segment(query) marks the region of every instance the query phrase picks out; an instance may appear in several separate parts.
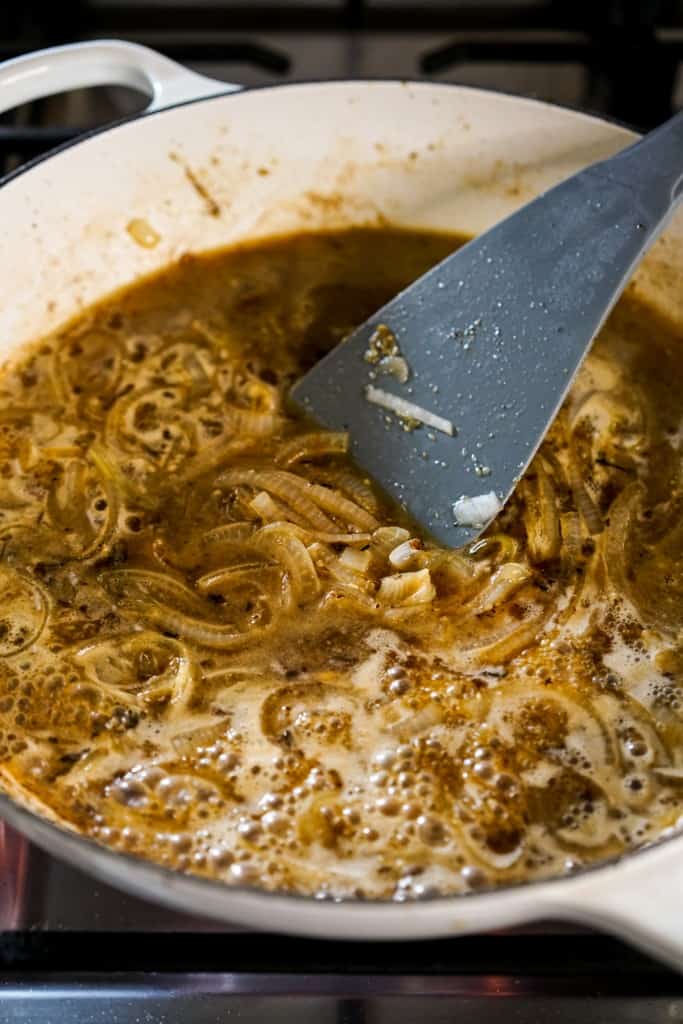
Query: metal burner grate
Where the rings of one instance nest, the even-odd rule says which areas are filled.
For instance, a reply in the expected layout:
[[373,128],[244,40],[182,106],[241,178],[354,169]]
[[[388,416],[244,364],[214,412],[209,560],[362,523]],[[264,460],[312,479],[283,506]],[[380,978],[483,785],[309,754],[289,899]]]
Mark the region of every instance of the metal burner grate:
[[[263,3],[246,0],[156,0],[64,0],[57,6],[40,0],[0,5],[0,60],[43,46],[96,37],[125,38],[144,43],[218,78],[252,85],[295,79],[343,77],[427,77],[519,92],[612,116],[644,130],[665,119],[683,100],[683,0],[610,0],[609,4],[580,0],[536,0],[421,2],[406,0],[297,0]],[[117,90],[91,90],[88,94],[38,102],[0,118],[0,174],[73,137],[81,127],[110,121],[135,111],[137,101]]]

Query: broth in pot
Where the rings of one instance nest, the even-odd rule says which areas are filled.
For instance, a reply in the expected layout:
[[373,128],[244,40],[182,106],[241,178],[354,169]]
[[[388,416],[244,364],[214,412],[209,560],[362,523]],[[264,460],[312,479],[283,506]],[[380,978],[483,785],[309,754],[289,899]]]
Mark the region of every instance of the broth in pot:
[[[22,351],[0,376],[0,773],[8,789],[84,835],[182,871],[275,890],[334,897],[414,899],[433,893],[455,893],[562,874],[652,841],[683,815],[683,494],[680,446],[681,332],[626,293],[600,335],[544,443],[505,509],[480,540],[461,551],[443,550],[421,535],[347,458],[347,436],[320,431],[291,414],[284,400],[293,381],[357,324],[460,243],[456,238],[387,229],[358,229],[332,234],[301,235],[183,260],[162,273],[113,296],[55,334]],[[387,436],[406,425],[389,416]],[[419,427],[428,458],[430,431]]]

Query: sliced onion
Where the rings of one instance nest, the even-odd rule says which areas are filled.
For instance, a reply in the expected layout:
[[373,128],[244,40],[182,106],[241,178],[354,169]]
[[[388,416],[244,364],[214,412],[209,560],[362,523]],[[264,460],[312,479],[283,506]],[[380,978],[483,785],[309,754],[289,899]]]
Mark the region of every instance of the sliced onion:
[[484,843],[476,842],[469,836],[466,840],[466,844],[473,858],[481,865],[496,872],[503,872],[513,867],[518,862],[525,852],[525,843],[521,842],[511,851],[504,853],[496,853]]
[[342,466],[336,467],[302,467],[302,472],[307,472],[308,476],[316,482],[323,483],[340,490],[348,496],[359,505],[371,513],[376,514],[380,511],[380,504],[368,480],[362,478],[351,469]]
[[531,606],[521,621],[506,614],[504,605],[495,615],[491,622],[480,616],[456,617],[463,605],[458,604],[455,614],[454,622],[461,640],[461,646],[449,655],[449,663],[465,671],[481,666],[493,666],[502,665],[536,642],[545,624],[553,611],[553,603]]
[[264,524],[280,522],[286,523],[290,522],[300,526],[307,526],[305,518],[283,503],[274,498],[266,491],[261,491],[249,502],[249,506],[261,520]]
[[217,742],[226,738],[230,725],[230,716],[225,716],[220,721],[176,733],[173,738],[172,743],[175,750],[180,757],[192,758],[197,756]]
[[[176,384],[170,384],[165,386],[152,386],[134,389],[119,398],[108,412],[103,434],[103,445],[114,452],[126,455],[144,455],[156,470],[167,469],[173,464],[174,468],[191,453],[197,450],[197,425],[189,409],[190,397],[189,388]],[[136,422],[139,412],[147,405],[154,408],[155,424],[143,427]]]
[[522,564],[510,562],[502,565],[493,575],[490,581],[478,594],[474,601],[468,606],[468,610],[478,615],[487,612],[508,599],[532,578],[531,570]]
[[[102,399],[115,392],[122,373],[122,350],[116,335],[101,328],[95,327],[91,323],[88,328],[77,336],[72,333],[70,339],[66,339],[55,347],[54,362],[54,379],[61,402],[67,403],[73,400],[76,394],[95,395]],[[77,342],[83,355],[73,360],[73,365],[69,365],[70,341]]]
[[215,624],[202,619],[193,618],[168,607],[152,606],[145,608],[145,614],[150,620],[163,628],[179,635],[184,639],[206,647],[221,650],[230,650],[251,642],[256,642],[268,626],[251,627],[245,631],[235,630],[232,626]]
[[371,540],[371,533],[329,533],[307,530],[305,532],[308,538],[313,541],[318,541],[327,544],[342,544],[348,546],[359,547],[363,547],[369,544]]
[[140,569],[116,569],[101,574],[102,585],[124,606],[129,605],[136,609],[145,620],[186,640],[190,640],[205,647],[214,647],[218,650],[228,650],[258,638],[267,627],[262,626],[252,627],[245,631],[236,629],[232,624],[219,624],[208,621],[206,604],[199,596],[177,581],[158,572],[150,572]]
[[344,454],[348,451],[349,437],[347,433],[321,432],[297,435],[294,439],[280,447],[275,457],[275,461],[281,466],[286,467],[300,461],[340,454]]
[[295,603],[300,606],[308,603],[318,596],[320,589],[320,582],[313,562],[305,544],[284,524],[273,524],[264,527],[254,535],[253,542],[255,548],[267,554],[282,564],[288,575],[290,589]]
[[574,568],[580,562],[582,541],[581,526],[578,513],[574,512],[567,512],[560,515],[560,530],[562,542],[562,558],[566,568]]
[[5,566],[0,566],[0,614],[2,618],[2,632],[0,636],[0,658],[10,657],[26,650],[35,644],[45,628],[49,606],[49,599],[37,582],[18,570]]
[[[677,636],[681,625],[681,605],[683,601],[683,574],[680,567],[683,544],[683,519],[677,518],[669,532],[658,538],[655,544],[647,544],[644,537],[637,532],[639,513],[644,493],[642,484],[634,482],[627,486],[612,504],[609,514],[609,525],[604,538],[605,569],[616,590],[628,598],[643,621],[668,636]],[[662,565],[670,566],[667,575],[662,572]],[[638,553],[637,563],[632,553],[635,549]]]
[[163,574],[143,570],[123,569],[103,573],[100,578],[104,586],[124,607],[128,605],[136,609],[144,619],[187,640],[203,645],[225,651],[256,639],[273,623],[251,625],[246,629],[235,628],[234,623],[217,623],[208,620],[207,612],[211,609],[199,596],[177,580]]
[[320,609],[334,612],[345,611],[359,612],[373,617],[383,610],[382,607],[376,599],[360,587],[357,582],[350,584],[335,580],[323,596],[319,605]]
[[287,424],[283,417],[271,412],[258,412],[226,404],[223,410],[223,414],[227,430],[231,432],[233,436],[247,435],[251,438],[262,438],[278,433]]
[[256,562],[238,563],[230,566],[214,570],[199,577],[196,582],[197,589],[203,594],[226,594],[230,589],[250,585],[261,590],[274,588],[279,581],[280,569],[270,564],[262,561]]
[[551,478],[545,470],[541,458],[537,457],[534,463],[535,482],[530,479],[525,479],[525,494],[527,498],[524,518],[527,535],[527,542],[530,559],[534,562],[543,562],[556,558],[559,553],[560,541],[559,518],[555,488]]
[[626,573],[630,543],[633,538],[633,531],[637,512],[644,492],[641,483],[635,482],[625,488],[612,504],[609,513],[609,525],[604,538],[605,564],[608,575],[619,592],[629,594],[631,589]]
[[55,563],[67,561],[73,557],[73,548],[62,534],[36,521],[25,518],[26,519],[11,521],[0,528],[0,555],[7,561],[33,565],[47,561]]
[[178,477],[178,482],[185,486],[220,469],[233,458],[243,455],[251,450],[257,451],[261,454],[264,442],[262,438],[255,436],[247,436],[235,437],[227,439],[222,435],[212,441],[203,445],[198,453],[187,458],[183,465]]
[[356,547],[366,547],[371,541],[373,536],[369,533],[331,533],[324,531],[318,531],[306,526],[299,526],[293,523],[285,523],[288,529],[308,545],[317,542],[327,545],[344,545]]
[[479,558],[491,558],[495,555],[503,562],[516,560],[519,550],[519,541],[505,533],[490,533],[476,541],[469,549],[468,555]]
[[86,490],[86,465],[81,459],[70,459],[64,467],[62,475],[48,496],[46,506],[51,523],[58,529],[71,529],[84,542],[93,531],[85,508]]
[[380,360],[377,365],[380,372],[386,373],[392,376],[401,383],[404,384],[408,381],[411,371],[409,365],[404,357],[396,355],[389,355]]
[[112,450],[98,442],[94,442],[87,451],[88,458],[96,468],[104,486],[108,486],[116,496],[117,504],[122,499],[136,507],[151,509],[158,503],[146,489],[136,484],[129,471],[125,470]]
[[112,538],[117,522],[119,502],[111,480],[98,472],[97,479],[106,497],[105,515],[99,529],[93,527],[87,509],[92,487],[92,473],[80,458],[67,460],[61,479],[49,492],[46,504],[49,519],[54,528],[64,535],[73,558],[84,559],[102,551]]
[[105,517],[101,528],[94,538],[83,548],[78,556],[81,560],[92,557],[96,554],[101,554],[105,552],[113,541],[117,525],[120,506],[120,498],[114,482],[109,475],[104,472],[100,466],[96,464],[107,504]]
[[182,358],[182,364],[190,378],[191,382],[191,394],[193,398],[203,396],[211,392],[212,386],[212,381],[204,365],[199,357],[196,347],[186,351]]
[[421,564],[429,569],[434,583],[438,592],[441,597],[448,596],[457,593],[463,597],[471,586],[476,584],[476,575],[475,568],[470,560],[457,550],[437,549],[425,549],[419,559]]
[[137,605],[142,601],[149,601],[180,608],[197,615],[205,614],[208,609],[201,598],[183,583],[168,574],[142,569],[125,568],[103,572],[99,578],[107,590],[116,598],[125,602],[132,601]]
[[380,603],[392,606],[416,605],[429,603],[435,599],[436,593],[428,568],[416,571],[399,573],[385,577],[381,580],[377,596]]
[[595,503],[589,494],[583,482],[582,471],[574,454],[570,450],[570,457],[568,477],[574,500],[575,507],[581,516],[590,534],[595,535],[601,533],[604,527],[604,522],[601,514]]
[[310,496],[311,485],[294,474],[278,470],[232,469],[221,474],[216,481],[216,486],[224,488],[232,488],[242,485],[250,486],[255,490],[265,490],[280,498],[293,508],[295,512],[300,513],[314,528],[332,532],[336,529],[334,522],[324,514]]
[[371,531],[377,528],[378,524],[374,516],[349,499],[345,497],[338,491],[316,484],[310,484],[310,494],[317,505],[345,523],[349,523],[364,531]]
[[468,652],[481,665],[492,665],[503,664],[535,642],[544,624],[548,613],[533,616],[509,632],[503,637],[487,645],[482,646]]
[[[163,699],[176,708],[185,707],[192,693],[197,677],[197,672],[187,648],[179,641],[146,630],[122,636],[118,635],[86,643],[76,649],[73,656],[82,666],[89,681],[118,702],[132,707],[139,702],[157,702]],[[148,652],[162,652],[165,663],[159,672],[150,671],[149,675],[141,680],[136,662]]]
[[239,374],[243,379],[239,382],[234,383],[233,388],[237,397],[248,404],[249,408],[258,412],[275,412],[281,405],[280,394],[277,388],[263,379],[252,374]]
[[256,530],[254,523],[239,521],[219,526],[188,542],[179,551],[175,551],[167,541],[159,537],[155,538],[153,546],[155,555],[163,563],[179,569],[191,570],[204,563],[219,563],[223,560],[248,554],[250,550],[250,541]]
[[575,848],[597,850],[602,847],[608,847],[615,837],[616,829],[615,821],[609,814],[609,808],[606,802],[602,801],[593,806],[593,811],[587,819],[580,827],[572,828],[561,828],[557,830],[556,835],[566,847]]
[[337,556],[325,545],[315,541],[308,549],[311,557],[316,565],[320,567],[325,573],[336,581],[344,584],[348,587],[361,590],[367,594],[374,589],[374,584],[369,580],[364,578],[357,570]]
[[0,509],[10,511],[15,511],[26,508],[33,504],[31,497],[27,494],[21,494],[22,487],[20,483],[14,479],[7,480],[0,478]]
[[308,711],[318,717],[322,715],[341,720],[342,727],[339,731],[339,739],[345,745],[351,745],[350,724],[359,703],[359,697],[350,690],[317,680],[305,682],[296,682],[277,689],[266,697],[261,707],[260,719],[263,734],[274,743],[282,743],[284,734],[296,729],[296,723],[302,711]]
[[409,531],[401,527],[392,526],[390,527],[380,527],[374,530],[372,534],[372,548],[379,558],[388,560],[390,553],[400,544],[410,539],[410,535]]

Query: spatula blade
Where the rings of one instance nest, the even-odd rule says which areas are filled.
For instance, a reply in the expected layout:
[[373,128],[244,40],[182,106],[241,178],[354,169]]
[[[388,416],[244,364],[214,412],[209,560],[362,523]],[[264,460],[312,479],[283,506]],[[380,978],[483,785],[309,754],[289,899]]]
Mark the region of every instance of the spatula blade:
[[[592,340],[630,273],[660,225],[661,209],[639,209],[630,187],[601,174],[603,163],[564,182],[453,254],[400,294],[325,357],[292,390],[293,403],[328,428],[350,431],[350,452],[357,462],[439,542],[457,548],[476,537],[511,493],[550,425]],[[386,325],[393,333],[411,372],[405,384],[364,358],[378,325]],[[416,425],[368,400],[369,395],[391,405],[393,395],[440,418],[442,426]],[[498,499],[478,518],[467,501],[453,509],[457,501],[493,492]]]

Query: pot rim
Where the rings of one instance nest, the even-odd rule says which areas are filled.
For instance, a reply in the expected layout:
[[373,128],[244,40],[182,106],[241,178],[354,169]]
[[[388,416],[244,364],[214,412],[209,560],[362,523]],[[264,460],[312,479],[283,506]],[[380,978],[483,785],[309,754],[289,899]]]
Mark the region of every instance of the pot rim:
[[194,97],[176,102],[159,108],[142,110],[85,130],[43,153],[37,155],[0,178],[0,189],[42,164],[57,156],[94,138],[130,124],[196,104],[241,97],[259,92],[294,89],[310,87],[323,87],[390,85],[436,89],[445,89],[497,98],[525,106],[549,108],[574,116],[578,119],[596,124],[605,124],[631,133],[635,139],[642,136],[633,126],[607,115],[583,111],[568,104],[553,103],[500,89],[491,89],[454,82],[435,82],[422,79],[373,77],[353,79],[336,78],[332,79],[299,79],[283,82],[233,88],[221,92],[221,82],[216,80],[217,91],[213,94]]

